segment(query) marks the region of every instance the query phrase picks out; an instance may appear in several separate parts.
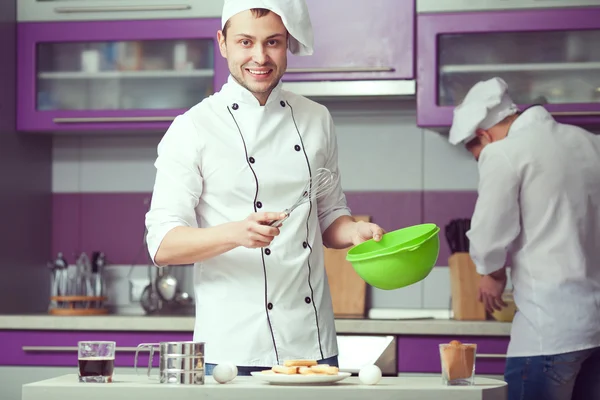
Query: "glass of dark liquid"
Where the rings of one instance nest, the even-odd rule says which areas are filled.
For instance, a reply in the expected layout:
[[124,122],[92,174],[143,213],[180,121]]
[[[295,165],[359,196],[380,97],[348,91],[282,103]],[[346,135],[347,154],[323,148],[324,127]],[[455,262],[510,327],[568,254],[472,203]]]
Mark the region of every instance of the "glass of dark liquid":
[[111,341],[80,341],[78,344],[78,354],[79,382],[110,383],[113,377],[115,356],[115,349],[116,343]]

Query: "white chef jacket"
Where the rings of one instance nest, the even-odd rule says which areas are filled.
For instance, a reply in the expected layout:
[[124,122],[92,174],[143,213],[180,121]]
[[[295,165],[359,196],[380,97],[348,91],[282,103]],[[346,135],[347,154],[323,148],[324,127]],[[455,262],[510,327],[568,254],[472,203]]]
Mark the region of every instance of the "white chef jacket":
[[508,357],[560,354],[600,346],[600,138],[577,127],[557,123],[543,107],[536,106],[527,110],[514,121],[506,138],[485,147],[478,162],[480,175],[479,194],[468,235],[470,242],[470,253],[479,274],[489,274],[503,267],[510,249],[512,259],[511,272],[515,301],[518,311],[513,321]]
[[[325,167],[338,174],[336,136],[331,116],[325,106],[281,89],[281,82],[272,92],[265,106],[261,106],[251,93],[230,77],[221,91],[209,97],[175,119],[158,146],[157,171],[151,207],[146,217],[148,249],[153,260],[160,244],[167,232],[176,226],[209,227],[245,219],[250,213],[265,211],[280,212],[290,207],[303,192],[308,179],[319,167]],[[232,362],[240,366],[271,366],[289,359],[307,358],[318,360],[338,354],[331,297],[324,265],[322,234],[339,216],[351,214],[340,184],[328,195],[301,206],[293,211],[282,227],[280,233],[267,248],[255,249],[239,247],[216,257],[194,264],[196,316],[193,340],[206,342],[205,363]]]

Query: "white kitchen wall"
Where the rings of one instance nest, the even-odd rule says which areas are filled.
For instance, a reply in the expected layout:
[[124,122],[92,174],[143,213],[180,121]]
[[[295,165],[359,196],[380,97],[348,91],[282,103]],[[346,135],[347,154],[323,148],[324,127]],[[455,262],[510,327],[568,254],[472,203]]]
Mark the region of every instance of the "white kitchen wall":
[[[478,175],[476,163],[464,148],[451,146],[444,135],[416,127],[415,107],[413,101],[365,101],[327,103],[332,113],[337,129],[340,167],[344,189],[349,192],[424,191],[476,191]],[[56,136],[54,143],[53,178],[53,192],[58,193],[127,192],[151,192],[154,178],[153,164],[160,135],[80,135],[76,136]],[[448,269],[442,266],[435,268],[428,278],[422,282],[400,290],[386,291],[375,289],[371,290],[370,305],[375,308],[448,308],[450,292]]]
[[[345,191],[476,190],[478,176],[476,163],[464,148],[451,146],[444,135],[416,127],[414,102],[384,101],[374,101],[362,103],[327,103],[336,124],[339,152],[339,163]],[[160,135],[110,135],[72,135],[56,136],[54,140],[53,183],[53,193],[91,192],[151,192],[155,173],[153,164]]]

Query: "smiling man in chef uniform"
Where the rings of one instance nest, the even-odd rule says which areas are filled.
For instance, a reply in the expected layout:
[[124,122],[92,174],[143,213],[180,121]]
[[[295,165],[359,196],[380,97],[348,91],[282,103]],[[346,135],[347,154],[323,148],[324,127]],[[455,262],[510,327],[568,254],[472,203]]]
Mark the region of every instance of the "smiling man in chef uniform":
[[505,265],[509,249],[513,260],[511,271],[515,302],[518,309],[513,321],[505,375],[509,390],[509,399],[563,400],[570,399],[600,399],[600,138],[578,127],[557,123],[542,106],[534,106],[520,112],[509,96],[506,83],[500,77],[477,83],[455,110],[449,139],[452,144],[464,143],[478,160],[480,178],[477,201],[469,233],[470,253],[479,274],[483,275],[480,284],[480,297],[489,311],[502,308],[501,296],[506,284]]
[[280,80],[287,67],[287,50],[296,55],[312,55],[313,35],[305,0],[225,0],[222,19],[223,30],[217,36],[222,56],[226,57],[231,75],[221,91],[203,101],[175,119],[158,146],[157,171],[151,207],[146,216],[148,250],[156,265],[195,264],[196,319],[193,340],[206,342],[206,372],[210,375],[215,364],[230,362],[236,365],[241,375],[268,368],[290,359],[310,359],[336,366],[338,352],[331,298],[324,265],[323,245],[333,248],[343,248],[371,239],[380,240],[383,230],[375,224],[356,221],[352,218],[339,182],[329,194],[295,209],[280,228],[268,226],[268,222],[283,218],[282,211],[293,204],[317,169],[323,167],[339,175],[336,136],[332,119],[326,107],[284,90]]

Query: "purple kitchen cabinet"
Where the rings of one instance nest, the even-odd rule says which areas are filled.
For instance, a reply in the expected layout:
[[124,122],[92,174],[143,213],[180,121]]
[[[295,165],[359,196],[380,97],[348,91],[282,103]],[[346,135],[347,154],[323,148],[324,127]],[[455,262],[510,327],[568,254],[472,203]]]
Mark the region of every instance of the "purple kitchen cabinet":
[[461,102],[468,91],[476,82],[496,76],[503,78],[508,84],[511,98],[522,107],[534,104],[543,104],[559,121],[584,125],[600,123],[600,25],[600,7],[586,8],[474,12],[418,14],[417,21],[417,124],[422,127],[434,128],[451,126],[454,107]]
[[175,20],[92,21],[27,23],[18,23],[17,130],[33,132],[73,131],[108,131],[165,130],[176,116],[221,88],[228,76],[227,62],[219,53],[216,37],[221,22],[218,18],[186,19]]
[[[135,348],[142,343],[157,343],[163,341],[191,341],[193,337],[193,332],[115,332],[105,331],[101,332],[85,331],[25,331],[8,330],[0,332],[0,366],[77,366],[77,345],[78,341],[92,340],[116,342],[115,365],[125,367],[134,367]],[[149,353],[147,348],[139,353],[138,366],[147,366]],[[153,366],[158,366],[157,350],[155,350]]]
[[458,340],[464,343],[472,343],[477,344],[476,369],[476,374],[485,374],[502,375],[504,372],[506,352],[508,347],[509,337],[495,337],[463,336],[454,337],[442,336],[399,336],[397,344],[398,352],[398,369],[399,373],[405,372],[409,373],[441,373],[441,364],[439,350],[439,344],[448,343],[453,340]]
[[307,0],[308,6],[313,27],[315,48],[312,56],[288,56],[288,70],[284,77],[284,81],[314,81],[400,79],[414,79],[414,46],[415,0],[355,0],[350,3],[346,0]]

